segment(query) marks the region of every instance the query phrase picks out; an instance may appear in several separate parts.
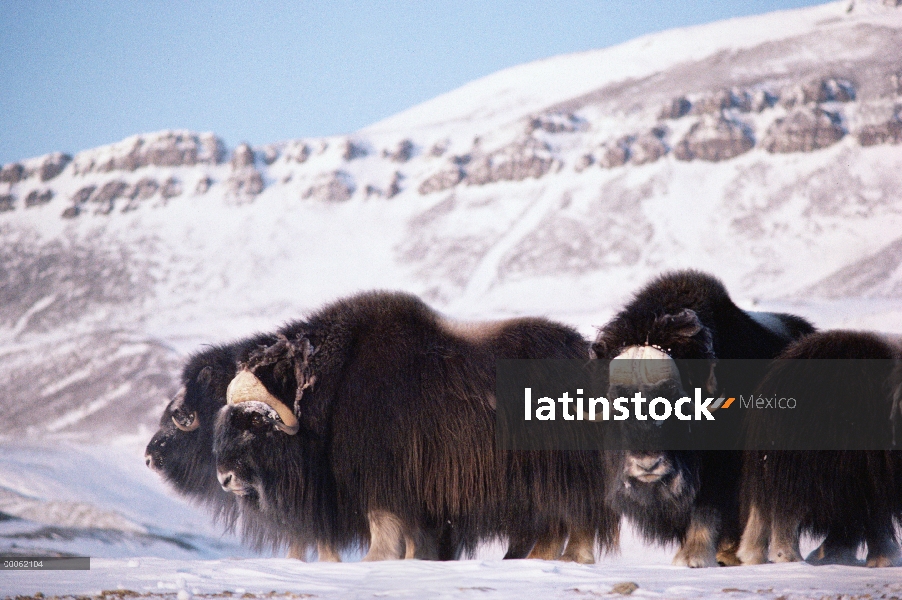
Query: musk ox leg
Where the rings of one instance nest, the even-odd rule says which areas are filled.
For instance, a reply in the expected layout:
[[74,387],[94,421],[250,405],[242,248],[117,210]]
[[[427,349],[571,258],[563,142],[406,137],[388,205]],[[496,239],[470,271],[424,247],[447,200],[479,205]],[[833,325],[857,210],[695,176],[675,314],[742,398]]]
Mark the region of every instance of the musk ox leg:
[[438,560],[444,561],[453,560],[459,560],[463,554],[464,549],[461,541],[453,525],[449,523],[442,528],[438,536]]
[[806,562],[816,565],[838,564],[851,565],[859,564],[856,557],[859,543],[859,539],[847,539],[848,536],[840,536],[835,532],[831,531],[819,547],[812,551],[806,558]]
[[594,549],[594,536],[591,532],[584,529],[575,529],[571,534],[569,538],[565,549],[560,560],[575,562],[581,564],[595,564]]
[[885,567],[902,566],[902,552],[893,532],[892,521],[880,525],[867,528],[865,536],[868,547],[868,552],[866,560],[866,567]]
[[733,539],[724,539],[719,543],[716,555],[716,559],[719,565],[726,566],[738,566],[742,564],[737,555],[738,547],[738,542]]
[[340,554],[330,544],[319,542],[317,545],[317,549],[318,561],[323,562],[341,562]]
[[369,550],[362,560],[367,561],[396,560],[404,558],[405,554],[404,542],[405,534],[405,527],[399,518],[393,514],[386,511],[375,510],[368,512],[368,518],[370,533],[370,546]]
[[524,559],[529,556],[535,544],[535,539],[531,537],[521,537],[514,535],[509,540],[508,550],[503,559]]
[[803,560],[799,549],[799,523],[798,519],[780,519],[774,518],[771,523],[771,534],[769,546],[768,557],[769,561],[774,563],[787,562],[797,562]]
[[763,516],[761,511],[756,505],[752,505],[749,511],[749,516],[744,529],[736,555],[740,562],[746,565],[766,563],[768,546],[770,535],[770,521]]
[[309,546],[305,541],[294,541],[290,543],[288,550],[287,558],[297,559],[306,562]]
[[526,558],[532,559],[551,560],[556,560],[560,558],[563,552],[565,544],[565,539],[554,533],[546,533],[539,537],[532,550]]
[[714,567],[718,566],[716,555],[720,526],[720,518],[711,510],[693,510],[688,527],[680,548],[673,560],[673,564],[679,566],[686,566],[694,568],[705,567]]
[[405,559],[435,560],[439,560],[439,542],[438,538],[439,532],[433,531],[422,531],[414,532],[408,531],[404,534],[405,548]]

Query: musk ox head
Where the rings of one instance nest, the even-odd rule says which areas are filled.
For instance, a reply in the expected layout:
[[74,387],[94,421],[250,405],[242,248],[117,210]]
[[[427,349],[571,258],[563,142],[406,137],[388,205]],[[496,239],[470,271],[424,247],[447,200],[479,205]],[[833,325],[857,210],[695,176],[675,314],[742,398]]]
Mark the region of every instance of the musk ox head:
[[284,426],[277,412],[267,404],[255,401],[248,401],[237,405],[230,404],[222,408],[217,419],[214,449],[216,460],[217,480],[223,490],[245,499],[245,503],[259,509],[261,498],[265,501],[271,496],[267,492],[266,483],[292,475],[284,472],[278,456],[286,435],[279,426]]
[[[702,324],[694,310],[684,309],[674,314],[667,314],[654,318],[642,331],[634,330],[632,336],[619,340],[611,333],[627,331],[622,323],[615,323],[601,331],[592,349],[596,357],[610,359],[608,399],[633,398],[639,392],[648,401],[662,396],[674,404],[679,398],[690,395],[687,391],[699,387],[707,393],[715,393],[717,385],[714,370],[715,363],[710,330]],[[671,418],[661,421],[650,418],[644,421],[629,418],[619,429],[623,451],[611,453],[611,472],[615,478],[611,490],[615,497],[638,506],[669,506],[673,510],[690,505],[698,488],[697,461],[691,452],[675,452],[672,447],[676,441],[682,446],[691,435],[691,422]]]
[[160,428],[147,445],[145,453],[146,465],[159,474],[179,492],[195,499],[209,502],[225,496],[217,486],[212,450],[213,443],[212,438],[216,413],[225,402],[225,387],[234,375],[235,366],[230,349],[216,347],[194,356],[184,368],[182,380],[182,387],[166,407],[160,421]]
[[320,539],[324,531],[330,531],[334,507],[325,499],[334,498],[326,453],[322,440],[301,427],[292,434],[285,431],[286,425],[280,413],[267,402],[250,400],[225,405],[217,416],[214,441],[217,477],[221,489],[235,497],[243,518],[250,514],[267,524],[267,531],[274,544],[296,539]]
[[293,340],[281,335],[274,344],[252,351],[228,386],[226,406],[221,409],[216,420],[214,446],[218,481],[222,489],[240,497],[242,504],[272,514],[282,501],[291,501],[291,490],[303,490],[304,480],[303,471],[322,458],[316,451],[318,435],[297,418],[295,409],[306,391],[312,387],[315,380],[309,373],[309,359],[314,351],[309,341],[303,338]]
[[160,421],[160,428],[147,445],[145,453],[146,465],[158,473],[180,493],[213,507],[217,517],[225,516],[220,512],[234,506],[234,496],[224,493],[217,480],[213,447],[214,430],[217,413],[225,405],[228,386],[236,374],[238,361],[246,357],[254,348],[274,342],[273,336],[259,335],[232,344],[210,347],[190,357],[182,372],[182,387],[165,409]]

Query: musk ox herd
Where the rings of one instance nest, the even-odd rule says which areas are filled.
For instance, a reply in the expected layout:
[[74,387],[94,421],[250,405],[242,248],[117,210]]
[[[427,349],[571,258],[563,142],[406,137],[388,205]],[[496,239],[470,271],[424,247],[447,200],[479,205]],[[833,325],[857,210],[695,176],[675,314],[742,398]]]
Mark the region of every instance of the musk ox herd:
[[[678,544],[674,564],[696,567],[800,561],[799,537],[808,534],[824,540],[806,559],[815,564],[850,563],[864,544],[868,567],[902,565],[897,529],[902,523],[902,452],[892,449],[902,432],[902,350],[895,342],[872,333],[817,330],[803,318],[788,314],[747,312],[736,306],[719,280],[698,271],[679,271],[662,275],[645,286],[589,342],[570,326],[535,317],[472,324],[449,320],[409,293],[368,292],[338,301],[270,333],[204,349],[190,357],[182,373],[182,388],[167,406],[146,451],[146,463],[184,496],[206,507],[216,519],[257,549],[284,550],[293,558],[338,561],[343,552],[362,548],[365,560],[416,558],[448,561],[472,554],[479,543],[497,539],[507,544],[506,558],[535,558],[593,563],[597,553],[617,551],[621,518],[627,518],[648,541]],[[616,359],[653,357],[661,368],[609,370],[609,397],[673,396],[694,388],[724,397],[752,391],[767,398],[790,388],[800,402],[826,385],[834,394],[807,399],[855,407],[853,419],[863,422],[878,443],[875,450],[662,450],[652,442],[636,450],[503,450],[496,441],[495,367],[500,359]],[[764,411],[756,411],[742,431],[841,438],[843,425],[825,417],[788,425]],[[827,378],[804,359],[863,359],[881,359],[865,370],[854,361],[836,361]],[[635,426],[629,435],[654,442],[665,429],[650,419]],[[675,422],[684,438],[701,435],[691,422]],[[762,359],[737,368],[735,359]]]

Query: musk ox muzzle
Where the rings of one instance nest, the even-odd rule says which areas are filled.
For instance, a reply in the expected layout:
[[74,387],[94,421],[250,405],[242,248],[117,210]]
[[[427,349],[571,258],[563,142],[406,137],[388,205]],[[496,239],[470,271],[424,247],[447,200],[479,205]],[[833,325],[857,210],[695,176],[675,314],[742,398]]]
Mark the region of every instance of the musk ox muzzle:
[[271,407],[277,414],[281,422],[276,421],[275,426],[280,430],[289,435],[295,435],[299,430],[299,422],[293,412],[282,402],[268,391],[260,380],[248,370],[244,369],[240,371],[230,383],[227,390],[226,399],[228,404],[236,405],[246,402],[261,402]]

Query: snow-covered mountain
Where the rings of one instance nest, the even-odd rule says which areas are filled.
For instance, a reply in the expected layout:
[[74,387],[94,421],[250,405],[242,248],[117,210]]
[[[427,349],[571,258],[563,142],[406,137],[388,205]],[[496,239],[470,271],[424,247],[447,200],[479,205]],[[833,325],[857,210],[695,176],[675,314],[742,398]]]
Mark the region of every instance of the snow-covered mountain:
[[145,134],[69,156],[57,153],[2,166],[0,173],[0,433],[9,438],[105,437],[150,432],[175,384],[184,355],[198,347],[274,327],[338,296],[369,288],[405,289],[421,295],[439,309],[460,319],[537,313],[568,320],[589,334],[640,284],[667,268],[695,267],[718,274],[741,304],[794,309],[825,326],[850,325],[902,332],[902,9],[880,1],[841,2],[649,35],[609,49],[557,57],[501,71],[347,136],[298,140],[228,149],[213,133],[170,131]]

